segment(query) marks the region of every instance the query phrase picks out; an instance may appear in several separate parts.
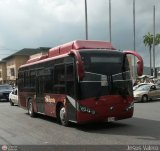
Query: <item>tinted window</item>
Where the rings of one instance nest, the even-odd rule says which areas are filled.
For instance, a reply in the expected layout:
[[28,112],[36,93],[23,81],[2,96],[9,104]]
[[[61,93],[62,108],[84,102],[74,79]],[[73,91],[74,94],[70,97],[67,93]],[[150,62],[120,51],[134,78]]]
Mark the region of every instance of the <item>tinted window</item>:
[[7,89],[11,90],[13,88],[9,85],[0,85],[0,89]]
[[102,50],[93,51],[89,50],[91,51],[80,51],[80,54],[82,58],[82,60],[84,64],[85,70],[87,72],[91,72],[99,74],[109,75],[118,74],[116,73],[121,73],[123,69],[123,66],[125,69],[125,66],[123,64],[123,54],[119,52],[112,53],[109,51],[100,51]]
[[104,51],[98,50],[96,51],[92,50],[94,51],[89,50],[91,51],[80,51],[80,55],[81,55],[85,70],[85,72],[97,74],[107,75],[112,76],[113,80],[126,80],[130,79],[129,65],[127,57],[122,53],[121,52],[113,51],[115,52],[111,51],[103,50]]
[[53,69],[48,69],[50,68],[44,70],[44,80],[45,78],[44,83],[44,92],[47,93],[53,92],[53,83],[54,85],[53,80]]
[[63,64],[59,65],[55,65],[54,72],[54,92],[57,93],[65,93],[65,65]]
[[31,87],[35,87],[36,75],[36,71],[35,70],[31,70],[30,73],[30,85]]
[[24,87],[29,87],[30,85],[30,80],[29,71],[25,71],[24,74]]

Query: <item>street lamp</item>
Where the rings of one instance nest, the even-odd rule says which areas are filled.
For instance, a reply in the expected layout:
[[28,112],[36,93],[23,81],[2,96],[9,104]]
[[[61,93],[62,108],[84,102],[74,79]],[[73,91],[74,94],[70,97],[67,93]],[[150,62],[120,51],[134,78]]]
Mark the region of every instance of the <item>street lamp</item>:
[[111,31],[111,0],[109,0],[109,36],[110,42],[112,42]]
[[85,30],[86,40],[88,40],[88,24],[87,11],[87,0],[85,0]]
[[155,77],[156,76],[155,73],[155,4],[153,7],[153,76]]
[[[134,51],[136,51],[136,47],[135,36],[135,0],[133,0],[133,47]],[[134,60],[133,71],[133,78],[136,78],[136,60],[134,56]]]

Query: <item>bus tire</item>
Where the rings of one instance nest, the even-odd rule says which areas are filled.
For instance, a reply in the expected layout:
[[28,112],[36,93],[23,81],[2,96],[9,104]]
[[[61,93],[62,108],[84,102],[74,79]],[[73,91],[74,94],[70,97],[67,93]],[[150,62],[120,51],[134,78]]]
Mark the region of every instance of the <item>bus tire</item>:
[[67,127],[68,125],[69,127],[69,121],[67,120],[67,116],[65,107],[62,105],[61,105],[59,109],[58,116],[58,121],[60,121],[60,124]]
[[31,117],[35,117],[35,112],[34,112],[32,100],[29,100],[28,103],[28,113],[30,116]]

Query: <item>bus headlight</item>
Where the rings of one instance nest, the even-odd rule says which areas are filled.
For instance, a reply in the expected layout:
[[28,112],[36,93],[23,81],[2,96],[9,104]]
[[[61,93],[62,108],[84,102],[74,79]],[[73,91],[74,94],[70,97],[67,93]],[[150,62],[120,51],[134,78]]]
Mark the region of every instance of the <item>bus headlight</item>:
[[80,111],[85,112],[91,114],[95,115],[93,114],[95,114],[95,110],[93,110],[85,106],[81,106],[81,104],[79,107]]

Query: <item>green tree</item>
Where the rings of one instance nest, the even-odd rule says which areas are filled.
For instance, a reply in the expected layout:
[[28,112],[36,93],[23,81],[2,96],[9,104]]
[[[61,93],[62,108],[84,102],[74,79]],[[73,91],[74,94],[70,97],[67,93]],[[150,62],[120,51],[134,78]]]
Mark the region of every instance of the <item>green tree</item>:
[[[151,54],[153,42],[153,33],[152,35],[149,31],[143,38],[144,38],[143,41],[146,47],[147,45],[149,48],[150,62],[150,70],[152,76],[152,69],[151,71],[152,65],[152,59]],[[160,44],[160,33],[157,33],[155,37],[155,46],[159,44]],[[153,59],[155,59],[154,57]]]
[[153,41],[153,35],[149,32],[142,38],[144,38],[143,41],[146,47],[147,45],[149,48],[150,62],[150,71],[152,76],[152,61],[151,52]]
[[156,45],[160,44],[160,33],[157,33],[155,39],[155,45]]

